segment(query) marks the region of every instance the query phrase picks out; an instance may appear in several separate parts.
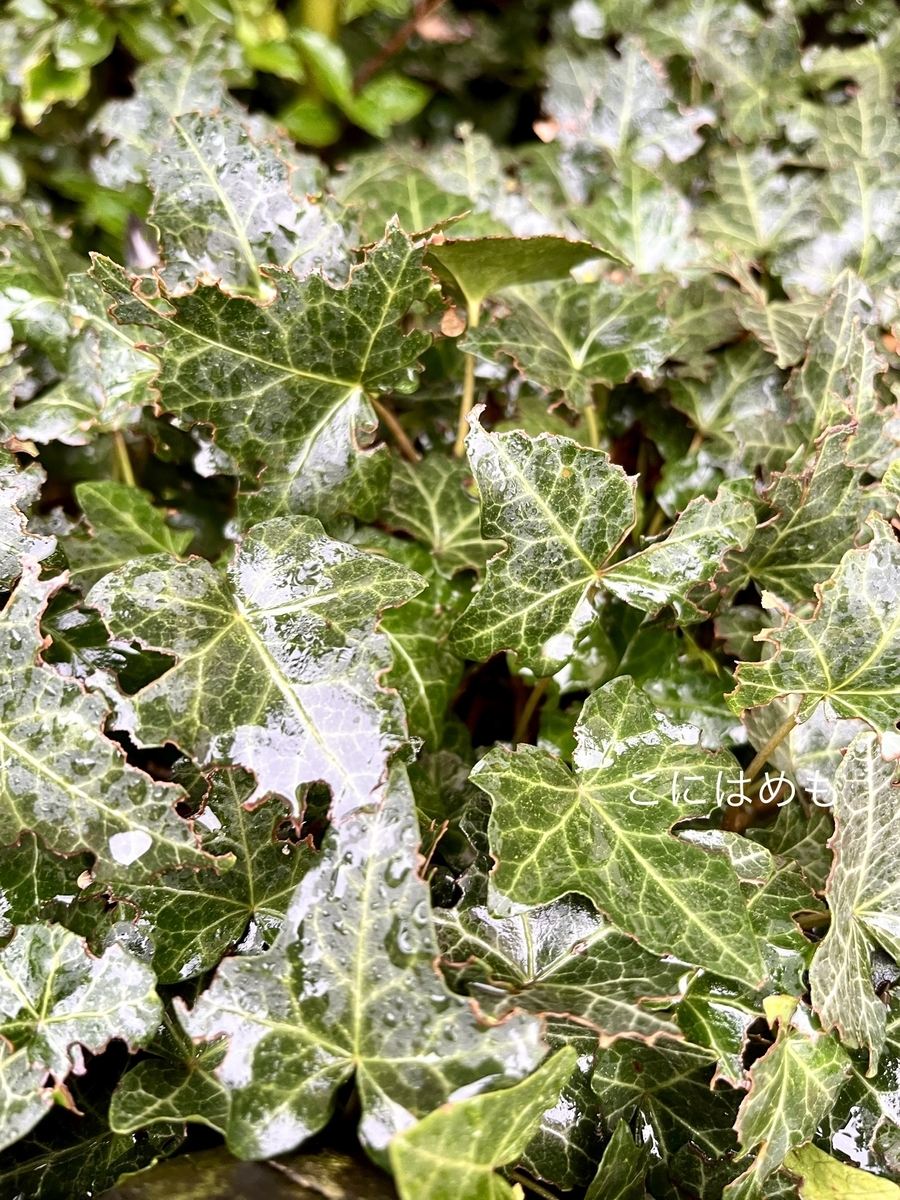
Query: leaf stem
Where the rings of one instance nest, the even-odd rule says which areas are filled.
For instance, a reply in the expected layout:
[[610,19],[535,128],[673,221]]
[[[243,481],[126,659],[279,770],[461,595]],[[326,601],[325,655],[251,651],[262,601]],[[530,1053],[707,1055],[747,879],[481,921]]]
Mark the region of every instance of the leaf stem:
[[385,63],[403,49],[420,21],[434,13],[444,4],[446,0],[419,0],[415,7],[412,15],[378,52],[360,66],[353,79],[354,90],[358,93],[372,77]]
[[591,448],[600,449],[600,436],[596,405],[593,400],[583,409],[587,427],[588,439],[588,443]]
[[826,910],[821,912],[802,913],[793,917],[794,922],[802,929],[813,929],[830,926],[832,918],[831,910]]
[[117,430],[113,434],[114,459],[113,464],[113,475],[130,487],[136,487],[136,481],[126,441],[122,432]]
[[545,676],[537,681],[531,690],[517,722],[513,737],[513,745],[518,744],[525,741],[530,723],[533,715],[545,693],[550,682],[551,676]]
[[749,765],[746,772],[746,778],[748,782],[752,782],[766,764],[774,750],[780,745],[791,732],[797,724],[796,714],[792,713],[775,731],[759,751]]
[[528,1190],[534,1194],[541,1197],[545,1200],[559,1200],[558,1194],[553,1192],[539,1184],[523,1173],[517,1170],[513,1170],[509,1172],[509,1178],[514,1181],[519,1183]]
[[404,457],[410,462],[414,464],[421,461],[421,457],[395,415],[385,404],[373,398],[371,402],[378,417],[390,431]]
[[[465,353],[465,360],[463,393],[460,407],[456,442],[454,446],[454,456],[460,458],[465,455],[465,439],[468,432],[468,416],[474,406],[475,394],[475,357],[470,353]],[[477,327],[480,316],[480,302],[468,305],[468,317],[467,328],[472,329]]]
[[322,34],[334,42],[337,36],[339,22],[338,18],[339,6],[338,0],[301,0],[300,10],[301,22],[304,27]]

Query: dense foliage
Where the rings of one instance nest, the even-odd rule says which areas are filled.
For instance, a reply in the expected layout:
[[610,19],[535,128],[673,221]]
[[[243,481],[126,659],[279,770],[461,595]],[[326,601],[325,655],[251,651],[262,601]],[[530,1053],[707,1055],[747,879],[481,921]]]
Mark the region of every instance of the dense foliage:
[[272,1159],[306,1145],[346,1145],[348,1128],[405,1200],[499,1200],[523,1194],[609,1200],[900,1197],[900,813],[894,761],[900,756],[900,123],[900,12],[887,0],[585,0],[473,6],[381,0],[321,3],[11,0],[0,19],[0,426],[0,1162],[0,1197],[89,1197],[166,1156],[221,1141],[240,1159]]

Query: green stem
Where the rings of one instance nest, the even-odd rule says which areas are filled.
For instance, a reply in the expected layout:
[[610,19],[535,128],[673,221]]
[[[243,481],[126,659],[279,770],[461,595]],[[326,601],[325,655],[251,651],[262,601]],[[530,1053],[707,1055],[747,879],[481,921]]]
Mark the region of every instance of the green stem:
[[421,456],[418,452],[395,415],[386,405],[376,399],[372,399],[371,403],[379,418],[389,430],[397,443],[398,447],[405,458],[410,462],[415,464],[421,461]]
[[516,725],[513,737],[513,744],[516,745],[523,742],[527,736],[528,730],[533,714],[545,693],[552,677],[547,676],[538,680],[531,690]]
[[509,1171],[509,1178],[519,1183],[528,1191],[547,1200],[559,1200],[558,1194],[547,1189],[526,1175],[516,1170]]
[[113,466],[113,475],[130,487],[136,487],[136,482],[125,438],[121,431],[114,431],[113,436],[114,457]]
[[583,409],[587,427],[588,443],[591,448],[599,449],[600,445],[600,436],[596,404],[592,401]]
[[[466,353],[465,357],[463,393],[460,407],[456,442],[454,446],[454,456],[463,457],[465,453],[465,439],[469,429],[467,417],[474,406],[475,394],[475,357],[470,353]],[[480,317],[480,302],[468,305],[468,328],[473,329],[477,327]]]
[[752,782],[768,761],[772,753],[791,732],[797,724],[796,714],[792,713],[776,730],[759,751],[751,762],[746,772],[746,778],[748,782]]

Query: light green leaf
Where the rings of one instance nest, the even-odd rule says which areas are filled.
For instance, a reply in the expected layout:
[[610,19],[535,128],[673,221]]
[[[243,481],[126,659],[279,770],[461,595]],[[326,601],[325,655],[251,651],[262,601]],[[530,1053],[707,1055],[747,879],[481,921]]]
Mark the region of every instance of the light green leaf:
[[548,392],[561,392],[568,403],[579,410],[591,403],[594,384],[611,387],[637,375],[652,379],[677,346],[666,314],[653,291],[634,285],[620,285],[604,280],[588,283],[566,282],[517,289],[504,298],[509,311],[493,323],[471,329],[462,347],[485,358],[511,359],[523,376]]
[[98,960],[88,954],[82,940],[58,926],[28,925],[18,930],[11,943],[0,953],[0,1033],[4,1040],[0,1076],[3,1098],[0,1107],[0,1144],[4,1147],[27,1132],[53,1103],[52,1088],[42,1086],[48,1075],[54,1085],[61,1085],[71,1070],[80,1066],[79,1046],[100,1054],[111,1038],[120,1038],[133,1049],[149,1038],[155,1029],[161,1007],[155,992],[153,971],[115,943]]
[[672,726],[626,676],[594,692],[585,705],[578,727],[574,774],[548,753],[523,745],[515,754],[496,747],[473,769],[473,778],[492,798],[491,847],[498,864],[494,880],[499,891],[520,904],[546,903],[573,890],[588,896],[623,930],[655,953],[668,954],[757,987],[766,973],[734,871],[727,859],[675,839],[670,832],[675,821],[695,806],[706,811],[716,803],[717,788],[734,770],[732,757],[723,751],[713,756],[700,748],[698,731],[689,726]]
[[270,268],[267,276],[279,295],[264,308],[248,299],[230,297],[215,287],[200,287],[189,295],[172,299],[171,315],[159,315],[159,303],[131,293],[128,277],[109,260],[95,259],[95,274],[119,298],[113,310],[118,320],[146,322],[158,329],[165,342],[158,381],[162,406],[185,422],[208,422],[216,428],[216,443],[248,470],[266,464],[263,496],[253,499],[255,519],[284,512],[311,511],[328,516],[348,508],[364,519],[373,519],[379,506],[368,493],[373,472],[386,477],[380,454],[358,450],[369,445],[376,422],[366,395],[390,390],[411,391],[416,385],[416,360],[431,340],[422,330],[404,334],[399,323],[414,301],[428,302],[434,288],[431,276],[421,267],[421,253],[395,226],[352,272],[346,287],[334,288],[316,274],[301,282],[293,273]]
[[813,960],[810,975],[811,1000],[826,1029],[838,1027],[843,1041],[850,1046],[869,1048],[869,1075],[875,1075],[885,1040],[887,1009],[872,987],[870,962],[873,943],[883,945],[892,955],[900,955],[900,887],[895,868],[896,855],[894,840],[900,808],[895,782],[896,766],[882,760],[876,735],[863,732],[852,742],[835,776],[834,809],[836,831],[831,844],[835,863],[825,892],[833,916],[830,927]]
[[586,260],[604,255],[615,258],[619,257],[602,246],[583,241],[570,241],[558,236],[542,235],[521,238],[500,236],[448,239],[441,235],[429,243],[425,261],[442,281],[460,290],[471,313],[476,315],[484,298],[506,288],[533,283],[543,280],[564,278],[573,267]]
[[299,787],[315,779],[331,787],[336,815],[377,804],[386,759],[404,741],[402,712],[395,698],[378,688],[378,675],[391,664],[384,639],[372,633],[380,611],[416,595],[424,581],[406,568],[328,538],[315,518],[278,518],[258,526],[245,538],[224,576],[197,558],[184,564],[160,555],[130,563],[94,585],[87,602],[100,610],[115,636],[176,656],[173,667],[131,699],[129,732],[144,746],[173,741],[196,760],[239,765],[255,773],[257,786],[250,799],[257,800],[274,791],[294,805]]
[[820,309],[820,302],[814,299],[804,300],[800,298],[790,301],[773,301],[765,302],[741,294],[735,301],[736,312],[742,326],[755,335],[763,347],[774,356],[778,367],[783,369],[797,364],[805,357],[810,325]]
[[799,1194],[802,1200],[900,1200],[900,1187],[888,1180],[858,1169],[835,1159],[812,1144],[808,1143],[787,1154],[784,1164],[784,1168],[800,1179]]
[[226,1050],[223,1040],[193,1045],[166,1010],[158,1035],[147,1049],[160,1056],[142,1060],[125,1073],[115,1090],[110,1104],[109,1125],[115,1133],[130,1135],[155,1124],[181,1124],[186,1121],[204,1124],[222,1133],[228,1126],[228,1095],[214,1073]]
[[102,576],[138,558],[161,553],[182,557],[193,537],[192,532],[178,532],[166,523],[164,512],[154,506],[150,495],[143,490],[106,480],[76,484],[75,496],[92,532],[89,539],[73,536],[65,540],[65,550],[70,564],[72,580],[86,591]]
[[554,1105],[561,1089],[575,1067],[576,1053],[570,1047],[559,1051],[532,1076],[512,1088],[466,1099],[432,1112],[415,1126],[398,1134],[390,1144],[390,1162],[401,1200],[514,1200],[517,1191],[495,1174],[495,1169],[519,1158],[535,1131],[543,1111]]
[[833,577],[819,587],[820,600],[814,615],[807,619],[787,612],[781,629],[763,631],[763,639],[775,646],[775,655],[759,663],[740,663],[737,672],[738,687],[728,698],[736,714],[794,692],[803,695],[797,713],[799,721],[808,717],[819,702],[827,699],[837,717],[855,717],[866,721],[879,732],[893,728],[900,715],[900,687],[897,664],[900,657],[900,548],[890,525],[875,514],[867,521],[873,538],[865,548],[847,551]]
[[165,263],[161,275],[171,296],[188,293],[197,281],[220,284],[226,292],[272,299],[274,286],[260,274],[258,267],[276,263],[302,277],[316,269],[328,275],[340,274],[346,260],[341,227],[323,204],[295,195],[293,175],[298,175],[274,141],[254,138],[246,123],[226,113],[205,114],[193,113],[170,117],[169,129],[148,162],[148,182],[155,196],[149,218],[159,231]]
[[597,1172],[585,1195],[585,1200],[644,1200],[645,1192],[644,1182],[649,1158],[649,1147],[645,1144],[637,1145],[627,1122],[623,1120],[618,1123],[608,1144]]
[[43,641],[37,626],[48,600],[64,579],[39,581],[37,564],[26,561],[21,580],[0,617],[0,669],[4,682],[0,715],[0,843],[9,844],[26,828],[38,833],[53,851],[68,853],[90,849],[98,858],[94,873],[101,879],[141,879],[164,867],[177,864],[209,865],[210,861],[198,848],[190,826],[174,810],[183,794],[180,789],[156,782],[126,763],[122,750],[101,732],[109,708],[103,698],[44,665],[37,657]]
[[418,876],[417,850],[419,838],[412,798],[402,767],[395,767],[381,807],[374,813],[358,813],[326,834],[321,859],[300,884],[273,949],[256,958],[226,959],[211,986],[180,1019],[194,1040],[228,1035],[228,1050],[216,1074],[231,1095],[228,1145],[242,1157],[267,1157],[290,1149],[328,1123],[339,1087],[355,1073],[363,1111],[360,1135],[371,1152],[383,1158],[392,1135],[440,1105],[460,1088],[478,1091],[523,1078],[543,1056],[538,1021],[523,1014],[489,1028],[481,1024],[469,1002],[450,993],[434,973],[435,944],[426,885]]

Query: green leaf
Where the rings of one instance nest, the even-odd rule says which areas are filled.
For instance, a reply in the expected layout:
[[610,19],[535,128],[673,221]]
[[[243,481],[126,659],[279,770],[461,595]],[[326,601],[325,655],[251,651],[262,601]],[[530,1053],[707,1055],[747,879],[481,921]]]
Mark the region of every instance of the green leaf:
[[58,926],[31,925],[20,928],[9,945],[0,954],[0,1034],[2,1038],[3,1118],[0,1142],[4,1147],[28,1132],[53,1102],[52,1088],[43,1086],[47,1076],[58,1086],[81,1061],[76,1046],[99,1054],[111,1038],[119,1037],[133,1048],[152,1036],[160,1011],[152,971],[115,943],[98,960],[88,955],[81,940]]
[[894,868],[893,840],[896,822],[895,764],[882,760],[876,735],[863,732],[852,742],[836,775],[834,793],[835,836],[831,844],[835,862],[825,890],[833,920],[813,960],[810,975],[811,999],[826,1029],[838,1027],[843,1041],[850,1046],[870,1048],[869,1075],[875,1075],[885,1040],[887,1009],[872,987],[870,962],[873,943],[882,945],[895,956],[900,953],[897,924],[900,913],[900,888]]
[[494,1173],[496,1168],[517,1160],[529,1142],[545,1109],[552,1107],[575,1065],[576,1053],[569,1047],[558,1052],[528,1079],[510,1089],[472,1097],[434,1111],[411,1128],[398,1134],[390,1144],[390,1162],[401,1200],[514,1200],[517,1192]]
[[89,540],[71,536],[64,543],[71,570],[71,579],[85,591],[104,575],[138,558],[161,553],[179,556],[184,554],[193,537],[192,531],[178,532],[166,523],[164,513],[153,505],[151,496],[144,490],[105,480],[77,484],[75,490],[76,498],[92,532]]
[[564,147],[602,149],[616,162],[632,160],[644,167],[658,168],[665,157],[676,164],[696,154],[703,142],[696,129],[709,121],[712,114],[705,108],[679,108],[661,66],[647,56],[638,40],[628,37],[619,42],[616,54],[606,49],[577,57],[560,44],[551,48],[547,63],[549,82],[543,106],[560,128],[559,137]]
[[466,444],[482,500],[482,532],[489,537],[503,537],[510,550],[489,561],[486,581],[454,629],[452,643],[465,658],[485,659],[503,648],[515,649],[523,665],[541,675],[552,674],[572,656],[577,641],[595,619],[593,601],[599,586],[604,585],[636,608],[655,613],[669,603],[682,615],[697,612],[689,599],[714,577],[726,549],[747,543],[754,524],[751,504],[728,491],[711,503],[703,498],[693,501],[666,539],[611,567],[607,564],[635,521],[633,482],[600,451],[584,448],[569,439],[545,434],[533,439],[519,432],[488,434],[475,419]]
[[847,1057],[834,1035],[818,1033],[810,1024],[809,1018],[801,1006],[790,1025],[782,1018],[776,1042],[750,1069],[751,1088],[741,1105],[735,1126],[745,1155],[757,1145],[759,1149],[750,1171],[760,1184],[782,1164],[787,1153],[812,1137],[819,1123],[833,1104],[850,1071]]
[[677,1009],[678,1024],[686,1038],[692,1043],[709,1048],[717,1057],[716,1079],[723,1078],[737,1088],[744,1084],[743,1054],[746,1046],[749,1028],[761,1017],[758,1003],[745,990],[729,981],[699,973],[691,982]]
[[833,577],[819,587],[820,600],[814,615],[808,619],[787,612],[781,629],[764,631],[763,638],[775,647],[775,655],[759,663],[741,663],[737,671],[738,686],[728,699],[736,714],[793,692],[803,695],[797,713],[799,721],[809,716],[820,701],[827,700],[838,717],[859,717],[878,731],[892,729],[900,714],[896,660],[900,650],[900,610],[895,600],[900,593],[900,549],[892,529],[883,519],[873,514],[868,523],[873,538],[865,548],[847,551]]
[[491,324],[471,329],[462,347],[485,358],[511,359],[521,374],[547,392],[562,392],[566,401],[579,410],[591,403],[594,385],[614,386],[637,375],[652,379],[676,347],[668,319],[653,292],[637,285],[620,285],[604,280],[588,283],[565,281],[558,284],[518,288],[504,298],[509,312]]
[[[726,250],[753,262],[761,262],[784,242],[795,241],[815,233],[818,215],[815,206],[815,177],[808,173],[785,174],[786,156],[775,154],[765,145],[749,150],[739,149],[719,152],[712,160],[711,173],[717,201],[700,211],[699,224],[703,233]],[[790,312],[795,311],[793,306],[783,306]]]
[[412,465],[401,459],[395,459],[388,500],[380,515],[381,522],[393,529],[408,533],[430,551],[436,570],[447,579],[465,569],[483,573],[488,557],[502,549],[502,542],[484,540],[480,534],[481,509],[477,497],[465,486],[472,476],[468,464],[432,452],[420,463]]
[[495,748],[474,769],[473,778],[492,798],[491,847],[498,864],[494,882],[502,893],[520,904],[545,903],[574,890],[587,895],[622,929],[648,949],[680,958],[757,987],[766,973],[733,868],[726,859],[671,837],[672,824],[686,813],[676,802],[712,808],[723,779],[735,769],[725,751],[712,756],[698,747],[699,732],[689,726],[672,726],[626,676],[595,692],[585,704],[578,727],[574,774],[549,754],[524,745],[515,753]]
[[37,465],[20,470],[13,456],[4,450],[0,450],[0,588],[7,589],[21,573],[23,555],[40,562],[56,550],[56,538],[36,536],[28,531],[27,512],[38,499],[46,475]]
[[615,595],[634,607],[654,614],[669,604],[683,623],[704,618],[697,608],[715,588],[714,577],[728,549],[749,545],[756,524],[753,504],[730,487],[720,488],[713,502],[701,496],[691,501],[666,537],[654,543],[603,573],[603,585]]
[[471,313],[476,313],[486,297],[507,288],[549,279],[565,278],[572,268],[585,260],[601,256],[620,257],[602,246],[583,241],[570,241],[558,236],[543,235],[521,238],[496,236],[481,238],[431,239],[425,260],[442,281],[460,290]]
[[616,1126],[595,1177],[587,1191],[585,1200],[644,1200],[645,1191],[644,1182],[648,1163],[649,1149],[646,1144],[637,1145],[626,1121],[620,1121]]
[[152,964],[159,981],[169,983],[200,975],[211,969],[230,948],[245,954],[258,953],[274,942],[296,886],[316,857],[308,843],[293,844],[289,837],[278,838],[279,827],[290,815],[276,799],[249,809],[244,804],[256,790],[254,777],[239,769],[218,769],[209,774],[209,794],[195,823],[204,829],[203,846],[206,853],[219,856],[234,855],[235,865],[223,874],[190,868],[162,872],[146,885],[127,888],[123,894],[141,911],[137,926],[154,944]]
[[752,578],[758,585],[789,604],[815,598],[815,585],[823,582],[836,571],[844,553],[867,539],[866,517],[874,508],[891,517],[897,500],[878,489],[862,489],[861,482],[862,470],[846,466],[844,459],[846,436],[836,432],[821,442],[814,462],[798,473],[794,470],[802,464],[792,461],[785,472],[777,474],[764,495],[775,514],[761,525],[745,553],[729,556],[730,563],[742,567],[742,579]]
[[[806,816],[799,804],[789,804],[778,813],[773,825],[754,827],[748,830],[748,837],[764,846],[774,855],[789,858],[798,864],[805,879],[816,891],[824,891],[832,863],[832,854],[826,844],[833,832],[833,823],[830,813],[821,807],[814,807],[810,816]],[[812,719],[797,729],[802,732],[812,723]]]
[[808,1143],[791,1151],[785,1160],[784,1167],[800,1179],[799,1194],[802,1200],[898,1200],[900,1196],[900,1187],[888,1180],[865,1172],[834,1159],[812,1144]]
[[383,455],[366,450],[377,423],[366,394],[415,388],[417,359],[430,342],[424,331],[402,332],[400,322],[412,303],[430,299],[434,283],[421,265],[421,254],[395,226],[352,272],[345,288],[333,287],[316,274],[301,282],[291,272],[268,268],[267,277],[279,294],[264,308],[248,299],[230,297],[216,287],[203,287],[171,301],[171,316],[159,315],[158,304],[131,292],[128,277],[107,260],[95,260],[95,273],[119,298],[113,310],[118,320],[147,322],[165,338],[158,380],[162,406],[185,422],[208,422],[216,428],[216,444],[247,469],[266,462],[262,496],[251,498],[255,519],[284,512],[309,511],[328,516],[348,508],[364,519],[373,518],[379,505],[369,497],[374,475],[384,476]]
[[226,1050],[222,1040],[194,1046],[166,1013],[159,1034],[148,1049],[159,1052],[161,1056],[140,1061],[122,1077],[111,1099],[109,1114],[109,1127],[118,1134],[127,1135],[154,1125],[179,1125],[186,1121],[204,1124],[220,1132],[226,1130],[228,1119],[228,1095],[214,1073]]
[[634,482],[602,452],[585,448],[570,439],[546,434],[533,439],[519,432],[487,434],[476,420],[467,439],[468,454],[482,500],[482,534],[488,538],[504,538],[510,551],[490,561],[486,581],[453,631],[452,642],[458,653],[467,658],[486,659],[504,647],[517,649],[521,664],[540,674],[553,674],[571,655],[575,639],[594,618],[589,598],[597,580],[597,570],[608,560],[634,523]]
[[4,702],[0,718],[0,744],[3,770],[0,776],[0,842],[7,844],[17,839],[23,827],[39,834],[51,849],[65,854],[90,850],[97,858],[95,873],[100,879],[142,879],[164,867],[177,864],[209,865],[210,861],[198,848],[190,826],[174,810],[183,793],[178,788],[154,782],[145,774],[127,764],[121,750],[100,731],[109,708],[103,698],[41,663],[37,656],[42,645],[38,624],[47,602],[62,580],[39,581],[37,565],[26,562],[22,577],[0,619],[0,669],[4,678]]
[[290,1149],[328,1123],[340,1085],[355,1074],[363,1111],[360,1135],[370,1151],[383,1157],[392,1134],[446,1101],[460,1087],[478,1091],[523,1078],[543,1055],[535,1019],[521,1015],[489,1028],[481,1024],[468,1001],[451,995],[434,974],[435,945],[425,885],[417,875],[418,833],[412,799],[402,768],[395,767],[381,807],[374,813],[359,813],[327,833],[320,861],[299,886],[276,944],[266,955],[224,961],[212,985],[180,1019],[193,1040],[228,1035],[228,1050],[216,1073],[231,1095],[228,1145],[243,1157],[265,1157]]
[[402,713],[392,696],[378,686],[378,675],[390,665],[386,642],[372,633],[380,610],[408,599],[422,589],[422,578],[402,566],[328,538],[315,518],[278,518],[258,526],[245,538],[224,576],[200,559],[182,563],[161,555],[128,564],[93,587],[87,602],[100,610],[115,636],[176,656],[173,667],[129,701],[129,733],[146,747],[172,741],[197,760],[239,765],[255,773],[256,787],[249,801],[275,792],[293,804],[302,784],[321,779],[331,787],[335,815],[376,804],[387,757],[404,742]]
[[339,274],[345,261],[341,228],[323,205],[294,194],[292,176],[299,175],[301,190],[304,181],[273,141],[254,138],[247,124],[225,113],[171,116],[169,130],[148,162],[148,182],[155,196],[149,217],[159,232],[166,265],[160,273],[171,296],[190,291],[198,282],[219,283],[226,292],[272,299],[274,286],[261,275],[258,268],[274,262],[302,277],[317,268],[328,275]]
[[113,432],[133,427],[140,419],[143,406],[153,403],[149,384],[159,368],[156,360],[137,346],[155,340],[154,331],[142,325],[122,325],[109,316],[110,299],[89,275],[77,274],[69,277],[65,295],[65,307],[77,334],[68,347],[65,376],[54,386],[29,403],[15,409],[5,417],[6,426],[20,438],[46,443],[56,440],[68,445],[81,445],[91,441],[99,432]]
[[15,926],[35,923],[43,918],[49,905],[63,894],[67,899],[77,893],[81,885],[79,881],[86,871],[89,875],[93,857],[87,853],[65,856],[51,853],[34,834],[23,832],[15,844],[0,849],[0,877],[3,881],[0,893],[0,937],[7,938]]
[[761,297],[749,297],[741,294],[736,300],[736,311],[742,326],[755,335],[763,347],[774,356],[778,367],[783,369],[797,364],[805,357],[810,325],[821,307],[818,300],[771,301],[767,302]]

